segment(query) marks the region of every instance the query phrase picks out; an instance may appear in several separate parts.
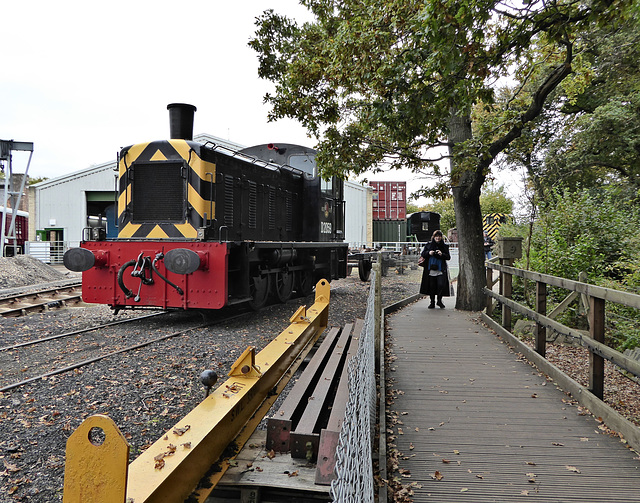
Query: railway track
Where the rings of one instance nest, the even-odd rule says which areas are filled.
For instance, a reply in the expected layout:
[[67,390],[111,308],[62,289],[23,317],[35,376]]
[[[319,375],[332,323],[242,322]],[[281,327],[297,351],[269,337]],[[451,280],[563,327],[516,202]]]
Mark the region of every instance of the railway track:
[[[212,325],[223,323],[245,315],[236,313],[219,317],[203,322],[201,318],[190,313],[155,313],[153,314],[63,333],[14,343],[0,348],[0,365],[3,369],[3,374],[0,380],[0,393],[12,390],[30,383],[75,370],[111,357],[129,352]],[[116,325],[140,323],[140,328],[135,327],[122,330]]]
[[74,281],[64,284],[56,284],[55,286],[45,287],[25,293],[19,291],[15,293],[9,293],[0,298],[0,316],[5,317],[13,317],[22,316],[36,312],[43,312],[53,309],[67,307],[70,305],[76,305],[82,302],[82,290],[80,281]]

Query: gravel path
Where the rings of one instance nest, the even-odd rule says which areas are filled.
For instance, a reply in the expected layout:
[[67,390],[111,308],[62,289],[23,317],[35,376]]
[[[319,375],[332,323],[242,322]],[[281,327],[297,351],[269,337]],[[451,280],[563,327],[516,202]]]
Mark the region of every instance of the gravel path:
[[[94,414],[105,414],[113,419],[131,445],[131,460],[136,457],[204,398],[204,388],[199,382],[200,373],[208,367],[217,370],[219,375],[226,375],[232,364],[247,346],[255,344],[259,350],[288,325],[288,319],[304,299],[295,299],[284,305],[272,306],[227,324],[199,330],[70,372],[32,383],[0,395],[0,476],[0,503],[23,501],[49,503],[62,500],[66,440],[85,418]],[[0,320],[0,347],[17,338],[32,339],[118,319],[107,307],[94,305]],[[365,315],[369,284],[360,281],[355,270],[349,278],[332,282],[329,326],[341,326]],[[0,262],[0,288],[10,288],[28,284],[68,279],[62,272],[56,276],[48,266],[27,262],[11,274],[3,275],[1,268],[8,265]],[[417,292],[421,270],[407,270],[402,276],[391,269],[383,281],[383,306],[410,296]],[[29,360],[28,348],[11,351],[2,361],[3,374],[20,374],[20,366]],[[199,316],[176,313],[170,316],[166,329],[175,329],[198,320]],[[124,325],[122,330],[144,332],[158,328],[150,321],[148,324]],[[42,372],[56,364],[40,353]],[[66,345],[82,346],[82,342],[70,337]],[[29,279],[22,283],[19,276],[29,271]],[[17,284],[2,280],[13,275]],[[313,301],[312,296],[306,299],[309,306]]]

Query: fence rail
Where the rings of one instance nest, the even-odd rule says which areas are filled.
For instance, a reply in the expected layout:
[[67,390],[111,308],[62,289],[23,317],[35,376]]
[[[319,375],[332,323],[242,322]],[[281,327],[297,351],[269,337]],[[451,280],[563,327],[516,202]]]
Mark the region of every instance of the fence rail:
[[[506,334],[512,337],[512,341],[520,342],[511,333],[511,312],[517,312],[536,322],[534,333],[534,349],[529,353],[532,357],[538,355],[546,362],[546,351],[547,329],[572,338],[589,350],[589,385],[587,390],[599,401],[603,401],[605,382],[605,359],[640,378],[640,362],[626,356],[605,344],[605,303],[610,302],[634,308],[640,309],[640,295],[588,284],[580,281],[576,281],[512,267],[510,259],[500,259],[501,263],[487,261],[487,285],[484,290],[487,300],[484,319]],[[554,320],[547,312],[547,286],[556,287],[584,295],[589,303],[589,336]],[[513,275],[536,283],[535,310],[512,300],[512,281]],[[636,445],[640,445],[640,429],[616,413],[611,409],[608,413],[612,420],[626,431]],[[502,318],[500,326],[493,319],[494,301],[502,306]],[[576,383],[569,379],[568,386],[573,388],[572,394],[580,395],[582,391]],[[499,290],[496,291],[493,270],[499,273]],[[599,406],[592,400],[588,399],[589,404]],[[604,403],[600,402],[604,408],[608,408]]]

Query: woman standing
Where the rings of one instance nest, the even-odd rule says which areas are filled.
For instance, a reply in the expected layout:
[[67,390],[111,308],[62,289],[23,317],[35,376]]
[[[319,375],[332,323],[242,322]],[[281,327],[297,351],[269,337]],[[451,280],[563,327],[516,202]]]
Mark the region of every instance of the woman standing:
[[450,260],[449,246],[444,242],[441,230],[436,230],[433,234],[431,241],[425,245],[420,257],[425,258],[423,263],[424,267],[420,289],[420,294],[429,295],[431,300],[429,308],[435,308],[437,296],[437,305],[441,308],[446,308],[442,301],[442,296],[449,296],[449,286],[447,260]]

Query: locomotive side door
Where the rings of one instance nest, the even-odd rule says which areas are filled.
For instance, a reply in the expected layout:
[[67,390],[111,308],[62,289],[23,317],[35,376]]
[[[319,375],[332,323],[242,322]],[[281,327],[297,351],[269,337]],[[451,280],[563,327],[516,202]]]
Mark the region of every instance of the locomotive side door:
[[335,176],[328,180],[322,179],[320,183],[320,213],[319,217],[320,227],[320,241],[343,241],[344,237],[344,218],[345,220],[343,193],[344,182]]

